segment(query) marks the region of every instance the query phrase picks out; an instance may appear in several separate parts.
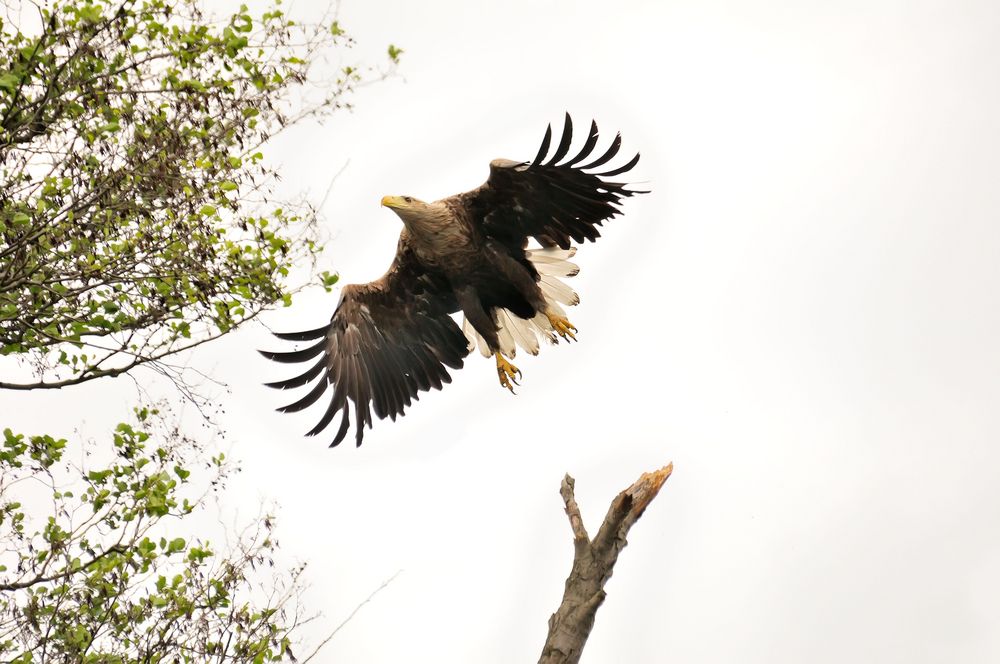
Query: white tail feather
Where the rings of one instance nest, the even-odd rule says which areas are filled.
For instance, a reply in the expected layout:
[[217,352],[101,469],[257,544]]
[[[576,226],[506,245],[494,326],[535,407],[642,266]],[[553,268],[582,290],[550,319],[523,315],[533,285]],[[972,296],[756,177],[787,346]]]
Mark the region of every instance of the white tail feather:
[[499,313],[500,328],[509,330],[517,345],[532,355],[536,355],[539,351],[539,343],[537,338],[530,326],[530,322],[519,317],[505,309],[501,309]]
[[534,265],[539,274],[544,275],[548,275],[558,277],[568,277],[575,276],[579,271],[579,267],[574,263],[565,261],[551,263],[547,262],[543,263],[535,263]]
[[539,284],[547,300],[553,299],[561,303],[572,306],[579,303],[579,296],[568,286],[556,277],[546,276],[541,276]]
[[556,247],[540,248],[526,250],[526,255],[533,264],[552,262],[553,263],[563,262],[576,255],[576,247],[572,247],[567,250],[563,250]]
[[506,356],[511,358],[515,356],[516,352],[516,347],[514,339],[511,333],[510,326],[505,323],[505,310],[498,310],[497,322],[498,340],[501,352]]
[[492,353],[486,340],[481,335],[480,337],[477,332],[478,340],[478,344],[480,352],[484,357],[491,357]]
[[491,353],[485,340],[473,327],[467,319],[463,318],[463,331],[466,337],[469,340],[468,349],[470,353],[478,346],[483,357],[490,357]]
[[548,318],[544,313],[539,312],[533,319],[527,322],[535,328],[536,334],[550,344],[556,344],[558,339]]

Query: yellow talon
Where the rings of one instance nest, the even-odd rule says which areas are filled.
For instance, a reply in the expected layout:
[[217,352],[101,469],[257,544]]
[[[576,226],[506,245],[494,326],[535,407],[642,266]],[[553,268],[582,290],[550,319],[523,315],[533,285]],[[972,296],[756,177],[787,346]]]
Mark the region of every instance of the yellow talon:
[[513,385],[519,385],[516,378],[521,376],[521,372],[517,367],[512,364],[498,352],[495,355],[498,375],[501,386],[509,390],[514,395]]
[[577,328],[566,318],[555,314],[548,313],[547,317],[555,332],[559,334],[564,339],[571,339],[575,341],[576,339],[574,332],[578,332]]

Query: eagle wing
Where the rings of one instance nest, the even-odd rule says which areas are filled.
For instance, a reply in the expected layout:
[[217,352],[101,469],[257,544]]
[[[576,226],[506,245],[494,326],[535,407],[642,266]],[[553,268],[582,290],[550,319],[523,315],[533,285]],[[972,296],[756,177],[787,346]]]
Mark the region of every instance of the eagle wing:
[[543,246],[557,245],[563,249],[569,249],[572,241],[596,240],[600,235],[597,226],[620,213],[618,206],[622,199],[645,191],[625,189],[626,183],[612,182],[602,179],[619,175],[632,169],[639,160],[639,153],[624,165],[594,173],[614,158],[621,148],[621,135],[617,135],[605,152],[599,156],[593,156],[599,137],[596,122],[592,122],[585,143],[576,155],[559,163],[568,155],[572,139],[572,121],[567,113],[562,135],[554,153],[548,157],[552,139],[552,126],[548,127],[537,155],[531,163],[497,159],[490,163],[490,176],[484,185],[461,196],[462,202],[487,235],[494,237],[512,247],[521,247],[529,237],[533,237]]
[[319,377],[319,381],[302,398],[277,410],[284,412],[299,411],[315,403],[329,388],[333,388],[326,412],[308,435],[316,435],[327,428],[338,412],[342,414],[339,428],[330,446],[336,446],[344,439],[350,426],[351,402],[355,409],[356,445],[361,445],[365,426],[372,427],[372,414],[381,419],[389,417],[395,420],[421,391],[440,388],[452,380],[446,368],[460,369],[469,351],[465,335],[449,314],[457,310],[458,306],[442,278],[427,272],[415,258],[405,231],[401,236],[395,259],[384,277],[367,284],[346,286],[330,323],[314,330],[296,333],[275,333],[278,338],[293,341],[319,341],[303,349],[289,352],[260,351],[266,358],[284,363],[298,363],[320,358],[303,373],[290,379],[266,384],[279,390],[300,387]]

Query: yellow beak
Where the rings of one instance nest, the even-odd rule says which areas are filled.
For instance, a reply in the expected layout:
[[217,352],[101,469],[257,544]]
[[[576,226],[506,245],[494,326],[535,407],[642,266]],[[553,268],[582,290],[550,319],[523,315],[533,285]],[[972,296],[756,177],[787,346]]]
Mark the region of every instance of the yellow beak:
[[387,207],[392,208],[401,207],[404,201],[403,201],[402,197],[396,196],[384,196],[381,200],[381,205]]

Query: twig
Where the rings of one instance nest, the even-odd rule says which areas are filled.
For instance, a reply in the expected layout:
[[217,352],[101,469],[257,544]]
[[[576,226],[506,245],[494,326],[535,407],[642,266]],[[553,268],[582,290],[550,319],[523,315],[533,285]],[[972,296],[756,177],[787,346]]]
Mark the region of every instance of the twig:
[[387,579],[364,600],[356,606],[352,612],[320,643],[312,653],[303,660],[303,664],[306,664],[315,657],[318,653],[359,611],[364,606],[372,600],[379,592],[385,588],[401,574],[403,570],[399,570]]
[[334,175],[330,180],[327,188],[316,210],[321,212],[327,201],[332,191],[337,180],[347,168],[350,162],[349,158]]

